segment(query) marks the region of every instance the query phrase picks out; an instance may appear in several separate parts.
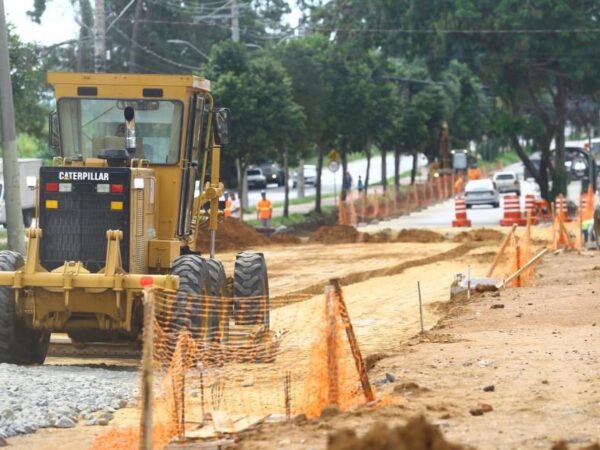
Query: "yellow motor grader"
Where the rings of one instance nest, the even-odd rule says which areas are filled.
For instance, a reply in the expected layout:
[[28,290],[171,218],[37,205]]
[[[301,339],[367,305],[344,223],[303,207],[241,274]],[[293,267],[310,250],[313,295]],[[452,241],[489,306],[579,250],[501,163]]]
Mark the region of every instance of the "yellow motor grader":
[[[0,251],[0,362],[23,364],[42,364],[48,351],[50,334],[54,332],[67,333],[74,343],[139,341],[143,325],[143,288],[150,285],[172,292],[174,305],[169,312],[172,320],[188,321],[211,339],[226,339],[235,298],[252,297],[248,309],[235,314],[240,323],[268,326],[268,281],[264,255],[245,252],[237,254],[232,284],[228,282],[222,263],[215,259],[215,241],[223,184],[219,181],[221,147],[229,141],[229,110],[214,107],[209,81],[195,76],[114,74],[48,73],[48,80],[55,90],[57,109],[50,116],[50,145],[58,151],[51,166],[41,168],[37,179],[27,181],[37,194],[36,227],[25,230],[28,241],[26,256],[10,251]],[[194,317],[195,307],[188,302],[200,302],[202,294],[212,299],[207,317]],[[200,254],[197,235],[210,232],[210,245],[206,256]],[[201,192],[194,195],[198,180]]]

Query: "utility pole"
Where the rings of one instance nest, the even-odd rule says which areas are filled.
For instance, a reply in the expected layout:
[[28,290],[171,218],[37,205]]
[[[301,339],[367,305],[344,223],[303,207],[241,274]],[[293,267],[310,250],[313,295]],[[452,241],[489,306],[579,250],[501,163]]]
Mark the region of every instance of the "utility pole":
[[4,180],[6,220],[8,232],[8,249],[25,254],[24,230],[20,194],[20,186],[14,109],[12,88],[10,74],[10,65],[8,45],[8,34],[5,16],[4,1],[0,0],[0,93],[0,111],[3,157],[3,174]]
[[97,73],[106,71],[106,41],[105,18],[105,4],[104,0],[95,0],[94,19],[94,71]]
[[231,7],[231,14],[232,18],[231,25],[232,40],[235,42],[240,42],[239,25],[239,12],[237,2],[237,0],[232,0]]

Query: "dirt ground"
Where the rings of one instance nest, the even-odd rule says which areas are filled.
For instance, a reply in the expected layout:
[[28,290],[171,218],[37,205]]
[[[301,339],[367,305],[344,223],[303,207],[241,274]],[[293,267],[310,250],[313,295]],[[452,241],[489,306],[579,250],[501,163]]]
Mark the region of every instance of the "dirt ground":
[[329,418],[293,424],[270,425],[246,435],[239,446],[246,449],[325,449],[327,438],[333,431],[348,427],[364,434],[373,423],[384,422],[391,426],[404,423],[411,417],[422,415],[438,426],[449,441],[481,449],[522,449],[549,448],[557,441],[564,440],[574,449],[600,441],[600,350],[596,344],[600,335],[600,310],[597,305],[600,291],[600,253],[590,252],[581,254],[572,253],[547,256],[538,271],[537,286],[482,294],[470,303],[456,302],[445,307],[446,315],[433,329],[398,346],[394,355],[380,361],[370,373],[371,381],[377,383],[385,379],[385,373],[392,374],[396,381],[379,385],[378,390],[387,405],[373,408],[365,407]]
[[[300,425],[270,425],[243,436],[240,448],[325,448],[328,435],[335,429],[350,427],[363,434],[373,422],[401,423],[422,412],[451,440],[480,448],[544,448],[559,437],[570,438],[573,443],[587,443],[595,438],[591,424],[599,423],[597,414],[592,421],[591,405],[599,403],[599,377],[591,375],[600,368],[597,355],[590,361],[591,345],[578,341],[569,332],[579,330],[578,338],[591,340],[577,323],[571,299],[567,304],[560,291],[574,289],[580,284],[574,275],[569,286],[562,286],[555,272],[564,264],[595,266],[600,260],[596,255],[546,257],[538,283],[540,287],[504,291],[499,298],[489,292],[468,306],[456,305],[450,311],[442,305],[448,299],[450,283],[457,272],[465,273],[470,265],[474,276],[485,274],[502,237],[488,232],[482,242],[479,234],[455,240],[435,238],[433,243],[397,242],[338,244],[305,243],[298,245],[273,245],[263,248],[269,267],[271,294],[275,296],[296,293],[320,296],[330,277],[340,278],[349,312],[364,354],[385,353],[391,356],[380,361],[369,375],[387,405],[373,409],[363,408],[322,421],[309,421]],[[78,427],[68,430],[41,430],[33,435],[10,439],[11,448],[24,448],[73,450],[87,448],[107,427]],[[134,408],[117,411],[111,426],[137,426],[138,416]],[[573,294],[587,323],[595,313],[592,300],[582,303],[585,285],[579,296]],[[420,330],[416,282],[421,282],[426,334],[418,336]],[[574,434],[558,436],[565,428],[547,424],[544,418],[549,415],[572,427]],[[273,313],[274,326],[292,327],[289,317],[283,311]],[[469,409],[477,408],[481,402],[493,405],[494,410],[481,416],[471,416]],[[218,254],[231,274],[235,252]],[[302,308],[310,312],[310,300],[304,305],[295,305],[294,317],[302,317]],[[396,386],[411,382],[423,387],[405,391]],[[397,379],[394,383],[381,383],[387,371]],[[562,346],[550,349],[542,347],[550,340]],[[495,384],[495,392],[483,392],[483,386]],[[581,366],[582,375],[563,370]],[[504,309],[488,309],[495,303],[505,304]],[[575,404],[567,396],[571,394],[583,400]],[[524,416],[524,420],[514,421],[514,413]],[[586,358],[586,362],[576,363],[578,357]]]
[[[483,252],[483,260],[489,260],[494,248],[446,241],[432,243],[396,242],[339,244],[306,243],[299,245],[273,245],[253,250],[262,250],[265,254],[269,267],[271,294],[275,296],[296,292],[322,297],[324,287],[332,277],[340,277],[358,336],[367,352],[380,348],[391,350],[419,330],[416,282],[421,280],[423,296],[426,307],[425,322],[427,327],[433,326],[438,319],[437,309],[426,306],[446,299],[454,272],[460,271],[465,272],[469,257]],[[46,429],[31,435],[9,439],[12,448],[54,449],[58,444],[64,450],[88,448],[96,436],[106,431],[107,427],[89,427],[79,426],[68,430]],[[122,426],[137,424],[137,411],[127,408],[117,412],[111,425]],[[230,251],[217,255],[224,261],[228,274],[232,271],[236,252]],[[52,358],[47,361],[51,364],[76,364],[82,361],[60,358]],[[300,308],[310,308],[308,301],[305,306],[298,303],[292,317],[303,317]],[[428,283],[426,279],[434,279],[443,273],[443,282]],[[380,320],[372,321],[374,304]],[[286,319],[281,321],[280,327],[287,327],[290,321]],[[395,330],[393,334],[388,333],[389,328]],[[86,363],[97,363],[100,361],[86,361]],[[278,317],[274,314],[275,325]]]

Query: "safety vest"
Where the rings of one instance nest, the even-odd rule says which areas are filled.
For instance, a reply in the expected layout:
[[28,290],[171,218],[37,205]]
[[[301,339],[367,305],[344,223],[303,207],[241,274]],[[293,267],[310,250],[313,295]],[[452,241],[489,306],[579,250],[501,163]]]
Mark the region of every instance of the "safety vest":
[[469,180],[476,180],[481,178],[481,172],[479,168],[469,168],[468,172],[468,176]]
[[259,219],[270,219],[271,217],[271,212],[272,204],[270,200],[266,199],[262,199],[257,203],[257,207],[258,215]]
[[232,203],[231,199],[228,198],[225,202],[224,217],[231,217],[232,211]]

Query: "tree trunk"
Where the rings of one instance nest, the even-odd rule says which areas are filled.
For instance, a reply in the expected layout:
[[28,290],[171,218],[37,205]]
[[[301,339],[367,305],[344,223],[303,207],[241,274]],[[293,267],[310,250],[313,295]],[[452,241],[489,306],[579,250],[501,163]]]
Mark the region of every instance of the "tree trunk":
[[541,157],[539,170],[535,167],[525,152],[520,143],[517,135],[513,134],[511,136],[512,146],[526,168],[532,175],[537,183],[540,187],[540,193],[541,197],[549,201],[550,201],[550,196],[548,184],[547,170],[549,161],[549,152],[550,140],[546,140],[543,144],[543,147],[541,151]]
[[347,147],[345,140],[342,142],[341,149],[342,174],[341,200],[344,201],[346,200],[347,192],[345,185],[344,180],[345,175],[348,170]]
[[394,184],[396,192],[398,193],[400,189],[400,167],[401,155],[400,150],[401,149],[397,148],[394,151]]
[[8,37],[3,0],[0,0],[0,93],[0,110],[3,156],[3,178],[5,193],[5,200],[6,222],[8,234],[8,249],[25,254],[24,229],[20,195],[20,185],[17,148],[13,97],[10,73],[10,65],[8,45]]
[[238,193],[238,197],[240,201],[240,217],[242,221],[244,216],[244,211],[249,205],[247,183],[246,175],[246,171],[248,166],[247,163],[243,162],[238,158],[236,160],[237,171]]
[[413,152],[413,156],[411,172],[411,185],[415,184],[417,170],[418,152],[414,151],[416,152]]
[[367,195],[369,186],[370,176],[371,156],[371,152],[368,148],[365,152],[367,160],[366,172],[365,174],[364,189],[365,195]]
[[316,180],[315,185],[316,190],[315,201],[315,213],[322,213],[322,209],[321,200],[322,196],[321,192],[322,188],[322,170],[324,157],[324,153],[325,145],[319,142],[317,145],[318,156],[317,154]]
[[105,8],[105,4],[104,0],[95,0],[94,19],[94,72],[99,73],[106,72],[106,51]]
[[129,50],[128,71],[131,73],[137,72],[136,58],[137,54],[137,50],[134,42],[138,42],[139,26],[139,22],[142,10],[143,0],[137,0],[136,3],[133,23],[132,26],[131,40]]
[[566,195],[568,182],[567,177],[567,173],[565,165],[565,131],[567,106],[568,88],[564,79],[558,77],[557,86],[557,92],[554,101],[554,105],[556,117],[555,144],[556,142],[553,178],[552,196],[554,197],[560,194]]
[[[287,181],[287,175],[284,185],[284,197],[283,216],[287,218],[289,215],[289,187]],[[289,149],[285,148],[283,156],[284,173],[288,173],[289,166],[288,155],[288,150]]]
[[297,185],[297,197],[300,198],[304,198],[305,194],[305,190],[304,169],[304,162],[301,158],[298,165],[296,181]]
[[387,182],[387,150],[386,150],[382,148],[381,151],[381,165],[382,163],[381,171],[382,183],[383,191],[386,192],[387,190],[388,183]]

